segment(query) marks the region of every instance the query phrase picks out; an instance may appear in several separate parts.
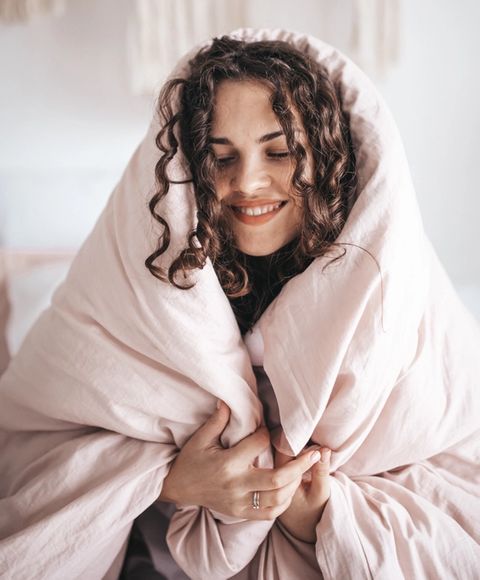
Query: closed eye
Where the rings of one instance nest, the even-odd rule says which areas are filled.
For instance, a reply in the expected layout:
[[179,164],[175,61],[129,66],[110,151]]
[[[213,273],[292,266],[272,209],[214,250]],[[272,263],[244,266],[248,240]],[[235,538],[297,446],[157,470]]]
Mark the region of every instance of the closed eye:
[[[220,157],[215,157],[214,161],[217,168],[224,168],[233,163],[236,159],[236,157],[232,155]],[[290,157],[290,151],[281,151],[277,152],[270,152],[266,155],[271,159],[279,160],[284,159]]]
[[286,158],[290,156],[290,152],[288,151],[284,151],[286,152],[271,152],[267,155],[272,158],[279,159]]
[[224,167],[228,165],[236,159],[232,156],[227,156],[225,157],[219,157],[215,158],[215,165],[220,168]]

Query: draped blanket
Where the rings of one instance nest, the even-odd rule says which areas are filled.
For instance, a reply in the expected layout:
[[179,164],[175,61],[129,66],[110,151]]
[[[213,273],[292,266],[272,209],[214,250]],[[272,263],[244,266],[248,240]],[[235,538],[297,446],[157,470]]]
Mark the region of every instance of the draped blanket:
[[[359,69],[335,49],[311,37],[279,31],[239,30],[233,36],[249,40],[281,38],[310,53],[327,67],[349,115],[359,174],[358,196],[338,241],[346,256],[326,267],[329,258],[316,259],[307,270],[290,281],[256,324],[264,342],[264,368],[275,392],[285,439],[296,454],[311,440],[332,448],[331,496],[317,529],[317,545],[308,547],[325,578],[474,578],[480,562],[479,431],[480,330],[457,298],[424,233],[401,141],[383,100]],[[210,263],[195,274],[196,287],[184,292],[155,279],[142,265],[155,246],[159,232],[146,206],[155,187],[153,170],[159,154],[154,141],[160,123],[156,117],[63,283],[0,380],[0,531],[0,574],[6,578],[115,578],[132,521],[155,501],[178,449],[212,412],[219,397],[229,405],[233,413],[222,443],[230,446],[255,430],[263,418],[251,363],[231,309]],[[238,521],[197,506],[179,508],[170,525],[169,546],[176,560],[192,578],[227,578],[247,568],[255,578],[300,577],[307,560],[273,522]],[[159,262],[165,265],[184,247],[186,235],[195,225],[195,201],[190,186],[174,184],[158,210],[172,226],[172,245]],[[183,177],[184,163],[179,153],[169,175]],[[184,75],[188,65],[185,58],[173,74]],[[271,465],[271,453],[261,458],[262,465]]]

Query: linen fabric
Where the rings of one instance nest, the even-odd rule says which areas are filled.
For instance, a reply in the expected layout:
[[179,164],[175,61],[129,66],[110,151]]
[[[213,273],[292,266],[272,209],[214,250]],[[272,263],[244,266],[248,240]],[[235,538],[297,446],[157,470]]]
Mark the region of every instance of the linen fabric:
[[[333,253],[345,250],[344,257],[329,265],[332,255],[315,260],[307,270],[290,281],[256,324],[263,341],[263,366],[276,396],[282,428],[273,441],[279,449],[298,453],[310,440],[332,448],[331,496],[318,527],[316,546],[295,542],[279,524],[239,521],[197,506],[180,506],[171,519],[168,541],[172,555],[190,578],[260,578],[311,577],[321,573],[324,578],[475,578],[480,562],[480,514],[478,461],[480,338],[478,325],[457,298],[424,232],[401,141],[391,115],[373,86],[355,65],[333,48],[313,38],[288,32],[244,29],[231,34],[238,39],[285,39],[323,63],[332,77],[348,116],[358,164],[358,195]],[[155,140],[160,121],[155,118],[147,135],[133,157],[93,231],[78,254],[67,277],[0,381],[1,479],[0,487],[1,573],[10,578],[96,578],[115,573],[133,519],[155,502],[176,451],[212,412],[219,397],[230,406],[233,415],[223,440],[224,445],[233,445],[263,422],[250,358],[231,309],[210,263],[195,274],[196,286],[185,292],[154,279],[142,264],[154,248],[159,233],[148,212],[147,202],[154,190]],[[167,265],[185,244],[186,235],[195,225],[195,201],[190,185],[173,185],[158,210],[172,227],[172,244],[159,263]],[[186,176],[180,153],[168,173],[176,179]],[[173,75],[187,74],[188,61],[184,58]],[[261,457],[261,465],[271,465],[271,454]]]

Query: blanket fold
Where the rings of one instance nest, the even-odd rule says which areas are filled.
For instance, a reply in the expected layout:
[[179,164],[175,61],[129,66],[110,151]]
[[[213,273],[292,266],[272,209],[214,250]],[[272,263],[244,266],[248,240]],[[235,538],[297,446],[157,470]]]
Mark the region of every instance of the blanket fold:
[[[191,578],[259,577],[310,577],[314,556],[324,578],[391,578],[432,577],[473,578],[480,562],[478,443],[480,340],[479,326],[459,302],[424,233],[400,137],[383,100],[358,68],[335,49],[311,37],[282,31],[256,31],[245,29],[231,34],[244,40],[282,39],[311,54],[328,69],[349,116],[358,169],[358,195],[333,251],[346,254],[331,265],[328,256],[315,260],[306,271],[289,281],[257,323],[264,342],[264,366],[277,399],[284,436],[296,454],[311,440],[332,448],[332,494],[317,530],[317,544],[309,550],[302,573],[299,547],[271,522],[238,521],[196,506],[180,507],[171,520],[168,541],[173,556]],[[155,116],[147,135],[135,153],[95,227],[76,258],[67,277],[0,380],[0,551],[0,575],[8,579],[105,577],[121,551],[133,520],[156,501],[171,463],[179,449],[212,412],[219,397],[228,404],[233,414],[221,442],[230,447],[252,432],[264,421],[250,359],[227,299],[209,262],[195,274],[196,287],[186,292],[157,280],[143,267],[160,234],[146,206],[155,188],[154,168],[160,154],[154,145],[161,121]],[[173,184],[157,211],[173,226],[171,246],[158,262],[165,267],[177,255],[196,222],[194,195],[189,184]],[[185,176],[185,164],[179,152],[168,171],[177,181]],[[188,54],[172,75],[188,74]],[[260,457],[260,466],[272,465],[271,452]]]

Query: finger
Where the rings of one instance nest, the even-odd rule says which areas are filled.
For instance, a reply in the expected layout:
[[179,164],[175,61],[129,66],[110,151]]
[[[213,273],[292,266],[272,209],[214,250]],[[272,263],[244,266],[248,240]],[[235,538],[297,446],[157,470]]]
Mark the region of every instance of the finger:
[[[293,460],[294,457],[287,455],[283,453],[277,449],[275,449],[275,467],[279,467]],[[299,457],[307,453],[315,450],[320,451],[321,447],[318,445],[309,445],[311,446],[304,447],[301,451],[297,457]]]
[[251,475],[247,482],[251,490],[262,491],[281,488],[291,483],[302,476],[310,467],[320,459],[320,454],[318,450],[314,450],[302,454],[280,467],[273,469],[269,469],[253,468]]
[[230,408],[222,401],[218,399],[217,407],[215,411],[199,429],[195,433],[190,440],[203,448],[213,445],[220,445],[220,437],[229,422],[230,416]]
[[290,499],[281,505],[276,507],[264,508],[266,509],[253,510],[259,516],[258,519],[261,520],[275,520],[283,513],[288,509],[291,503],[291,499]]
[[330,466],[331,450],[327,448],[321,448],[321,460],[312,466],[311,472],[312,476],[309,492],[309,498],[318,500],[319,503],[323,503],[330,495],[330,478],[329,480]]
[[270,447],[270,437],[268,429],[264,426],[261,426],[252,434],[246,437],[229,450],[230,459],[235,461],[242,465],[248,466],[253,464],[254,460],[264,451]]
[[[292,499],[300,485],[302,479],[298,478],[286,486],[278,489],[259,492],[259,500],[261,509],[270,508],[277,508],[292,500]],[[248,496],[251,500],[253,496],[250,492]]]
[[274,507],[264,507],[263,508],[261,504],[259,509],[255,509],[251,506],[246,507],[243,513],[243,518],[250,520],[274,520],[282,514],[290,506],[292,498],[288,498],[284,503]]

